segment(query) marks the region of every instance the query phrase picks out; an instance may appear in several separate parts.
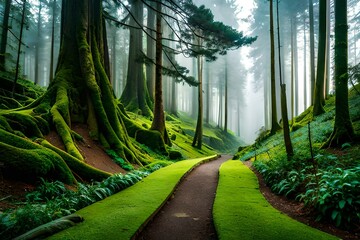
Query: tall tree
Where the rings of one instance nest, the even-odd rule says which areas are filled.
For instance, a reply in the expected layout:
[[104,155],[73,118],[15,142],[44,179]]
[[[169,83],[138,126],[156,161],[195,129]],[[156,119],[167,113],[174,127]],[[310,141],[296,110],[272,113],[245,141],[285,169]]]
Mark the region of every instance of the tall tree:
[[[3,118],[7,120],[8,126],[8,132],[0,128],[1,139],[0,144],[1,155],[7,152],[17,152],[8,156],[6,160],[10,164],[15,161],[23,160],[21,166],[16,170],[43,177],[50,175],[67,183],[75,182],[74,174],[79,176],[83,179],[102,179],[110,174],[90,167],[83,162],[83,156],[76,146],[76,140],[82,138],[71,129],[74,123],[86,124],[91,137],[100,141],[105,145],[113,149],[124,160],[142,165],[145,158],[130,139],[125,128],[125,122],[130,123],[115,97],[106,70],[105,62],[106,48],[103,41],[106,41],[103,21],[102,0],[62,0],[62,12],[61,47],[57,69],[54,79],[43,96],[26,107],[5,112],[0,112]],[[65,145],[65,152],[40,139],[48,132],[50,126],[54,127]],[[38,144],[33,143],[12,133],[12,128],[17,129],[10,120],[15,117],[24,126],[28,126],[27,136],[39,138]],[[23,164],[29,168],[24,169]]]
[[275,67],[275,48],[274,27],[273,6],[273,0],[270,0],[270,39],[271,59],[271,134],[275,134],[277,130],[281,128],[278,122],[277,115],[276,92],[276,88]]
[[344,143],[354,140],[354,132],[349,112],[348,93],[348,34],[347,11],[347,0],[335,0],[335,97],[335,120],[334,129],[330,137],[324,146],[340,146]]
[[54,75],[54,54],[55,36],[55,29],[56,15],[56,11],[57,5],[56,0],[53,0],[52,9],[52,13],[51,37],[51,42],[50,59],[49,82],[52,82]]
[[[154,3],[150,2],[148,7],[147,8],[148,12],[147,21],[148,32],[147,41],[147,57],[155,61],[155,43],[154,39],[156,38],[156,33],[152,30],[155,29],[155,20],[156,14],[154,10]],[[147,85],[149,92],[150,97],[153,102],[154,99],[155,89],[154,84],[155,86],[155,65],[153,64],[148,64],[146,67],[146,75]]]
[[14,83],[13,81],[12,95],[14,95],[17,82],[19,76],[20,66],[20,59],[21,49],[23,37],[23,30],[25,22],[25,18],[26,6],[27,3],[26,0],[23,0],[22,9],[22,14],[20,26],[20,32],[18,40],[17,59],[16,63],[15,76]]
[[155,59],[156,63],[155,76],[155,91],[154,112],[153,110],[154,116],[154,120],[153,118],[151,129],[159,131],[163,138],[165,143],[171,145],[171,142],[166,129],[165,123],[165,119],[163,99],[162,73],[163,69],[162,67],[163,55],[163,47],[162,42],[163,38],[162,33],[162,1],[160,0],[156,4],[156,12],[157,10],[156,19],[156,50]]
[[198,57],[198,80],[199,84],[198,89],[198,94],[199,110],[194,140],[192,145],[201,148],[202,146],[202,128],[203,122],[202,101],[202,59],[198,56],[204,56],[208,61],[212,61],[216,60],[216,54],[225,55],[228,50],[237,49],[245,45],[249,45],[256,40],[256,38],[244,36],[242,32],[239,32],[235,29],[220,22],[214,21],[214,17],[211,11],[203,6],[198,7],[190,3],[186,6],[190,14],[188,19],[189,25],[193,27],[195,31],[191,30],[183,33],[184,36],[189,37],[195,36],[196,41],[189,53],[190,56]]
[[315,85],[315,42],[314,23],[314,12],[313,8],[314,8],[313,4],[313,0],[309,0],[309,12],[310,36],[310,94],[310,102],[312,106],[313,104],[313,96]]
[[35,84],[39,84],[40,81],[39,76],[40,55],[40,46],[43,45],[42,42],[42,6],[43,8],[42,3],[43,2],[39,1],[38,13],[37,20],[37,41],[36,45],[35,62],[35,77],[34,82]]
[[287,105],[286,88],[286,84],[282,82],[281,52],[280,34],[279,13],[279,0],[275,0],[277,1],[276,7],[277,11],[277,22],[278,42],[278,47],[279,55],[278,53],[279,61],[279,74],[281,89],[281,108],[283,123],[283,128],[284,134],[283,132],[284,138],[285,146],[288,158],[289,160],[294,154],[290,135],[289,126],[288,116]]
[[320,0],[319,5],[320,3],[319,26],[319,33],[318,52],[316,77],[316,81],[315,90],[312,94],[314,94],[313,103],[314,106],[313,111],[313,116],[317,116],[325,112],[323,107],[323,103],[325,98],[324,93],[326,73],[327,53],[328,42],[327,41],[327,8],[328,8],[327,4],[327,0]]
[[143,60],[143,25],[142,21],[143,17],[143,4],[141,0],[131,0],[130,19],[130,35],[129,58],[128,70],[125,88],[121,97],[121,100],[127,110],[136,112],[136,111],[140,110],[142,115],[146,116],[150,116],[152,113],[152,104],[150,100],[143,69],[144,64],[142,58]]
[[9,23],[10,9],[12,0],[6,0],[5,3],[4,11],[3,16],[3,21],[1,38],[0,49],[0,71],[4,71],[5,69],[5,59],[7,43],[7,39],[8,33]]

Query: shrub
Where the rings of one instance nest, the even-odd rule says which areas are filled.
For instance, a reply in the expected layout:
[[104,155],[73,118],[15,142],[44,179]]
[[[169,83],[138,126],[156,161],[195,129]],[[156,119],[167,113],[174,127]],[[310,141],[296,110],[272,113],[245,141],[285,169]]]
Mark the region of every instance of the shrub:
[[325,219],[334,222],[337,226],[348,227],[352,227],[360,224],[360,167],[354,167],[356,168],[348,169],[336,168],[330,171],[319,171],[318,177],[319,183],[315,182],[313,176],[307,185],[307,189],[305,193],[298,195],[305,203],[308,206],[314,207],[317,211],[318,215],[317,220]]

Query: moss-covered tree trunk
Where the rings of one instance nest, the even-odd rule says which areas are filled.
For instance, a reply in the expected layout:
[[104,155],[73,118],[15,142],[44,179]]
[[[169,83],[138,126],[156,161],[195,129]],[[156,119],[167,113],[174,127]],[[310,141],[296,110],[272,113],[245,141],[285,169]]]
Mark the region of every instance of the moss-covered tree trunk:
[[150,99],[144,73],[142,58],[143,50],[143,26],[142,22],[143,16],[143,4],[141,0],[132,0],[131,13],[130,21],[129,25],[131,26],[130,31],[129,61],[125,88],[121,96],[121,100],[127,110],[136,112],[136,111],[140,110],[142,115],[147,116],[152,115],[151,108],[152,103]]
[[348,95],[348,36],[347,13],[347,1],[341,0],[335,0],[335,94],[336,98],[335,103],[335,123],[333,132],[327,142],[324,146],[340,146],[344,143],[352,141],[354,137],[354,132],[349,112]]
[[[129,138],[123,120],[126,116],[116,100],[106,71],[108,62],[106,61],[107,49],[105,42],[105,31],[103,21],[101,0],[63,0],[62,13],[61,46],[58,64],[55,76],[44,96],[24,108],[0,112],[0,128],[9,132],[1,137],[0,151],[16,151],[25,155],[32,152],[31,158],[37,169],[43,169],[44,156],[47,156],[47,162],[54,158],[57,162],[47,163],[48,168],[42,172],[40,176],[45,176],[52,171],[61,170],[66,177],[60,178],[69,182],[74,178],[73,173],[83,178],[90,179],[97,179],[109,176],[109,174],[95,169],[83,163],[83,158],[75,142],[82,138],[71,129],[72,123],[83,123],[88,125],[90,136],[115,150],[120,157],[132,163],[142,164],[143,156]],[[53,125],[65,145],[66,152],[62,151],[41,139],[48,131],[48,121]],[[39,138],[38,144],[32,143],[22,137],[18,136],[19,132],[13,130],[19,130],[28,137]],[[7,165],[20,160],[15,155],[13,160],[10,155],[7,161]],[[62,160],[66,162],[66,167],[57,167]]]

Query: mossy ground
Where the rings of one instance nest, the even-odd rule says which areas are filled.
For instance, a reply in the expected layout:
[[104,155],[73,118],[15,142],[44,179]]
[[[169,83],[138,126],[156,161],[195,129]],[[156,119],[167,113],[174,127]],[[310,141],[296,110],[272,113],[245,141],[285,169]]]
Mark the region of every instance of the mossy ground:
[[297,239],[301,240],[306,239],[337,239],[332,236],[294,220],[275,209],[269,204],[260,192],[257,178],[251,170],[239,161],[226,161],[220,168],[220,176],[214,204],[213,213],[215,227],[217,231],[219,239],[224,240],[229,239],[242,239],[246,240],[251,239],[276,239],[280,240]]
[[143,225],[166,201],[169,198],[182,177],[194,167],[199,164],[215,157],[215,156],[209,157],[182,161],[161,169],[155,172],[146,178],[129,188],[102,201],[96,203],[77,212],[78,215],[82,216],[85,220],[81,223],[71,228],[61,232],[49,238],[50,239],[131,239]]
[[[183,159],[188,159],[200,157],[204,156],[213,155],[218,150],[208,146],[209,145],[205,145],[200,149],[191,146],[192,140],[191,135],[185,133],[183,129],[190,128],[194,131],[195,125],[191,125],[185,122],[178,118],[172,116],[165,119],[167,120],[166,124],[169,135],[172,140],[172,146],[167,148],[168,152],[173,150],[177,151],[181,153]],[[151,119],[137,114],[136,113],[128,112],[129,117],[133,121],[135,125],[140,126],[145,129],[150,128],[151,124]],[[162,156],[157,152],[145,146],[142,146],[145,150],[155,158],[159,158],[170,159],[166,156]]]

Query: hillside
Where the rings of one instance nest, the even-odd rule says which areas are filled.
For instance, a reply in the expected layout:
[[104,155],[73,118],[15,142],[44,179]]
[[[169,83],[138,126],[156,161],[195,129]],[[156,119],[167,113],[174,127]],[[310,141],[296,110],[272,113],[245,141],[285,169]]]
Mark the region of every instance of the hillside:
[[[341,148],[336,149],[332,148],[323,149],[322,145],[326,142],[333,130],[335,110],[335,96],[326,100],[325,113],[313,119],[311,107],[291,122],[292,126],[291,136],[295,154],[292,159],[288,161],[283,141],[282,130],[270,137],[267,132],[261,133],[255,144],[239,150],[233,158],[245,161],[251,160],[252,164],[263,176],[267,184],[276,194],[285,195],[290,198],[304,202],[306,207],[314,213],[316,220],[332,222],[339,227],[358,231],[360,224],[360,156],[360,144],[355,138],[353,142],[343,144]],[[355,133],[359,136],[360,132],[360,95],[353,88],[349,93],[349,99],[350,113]],[[359,84],[356,89],[360,89]]]

